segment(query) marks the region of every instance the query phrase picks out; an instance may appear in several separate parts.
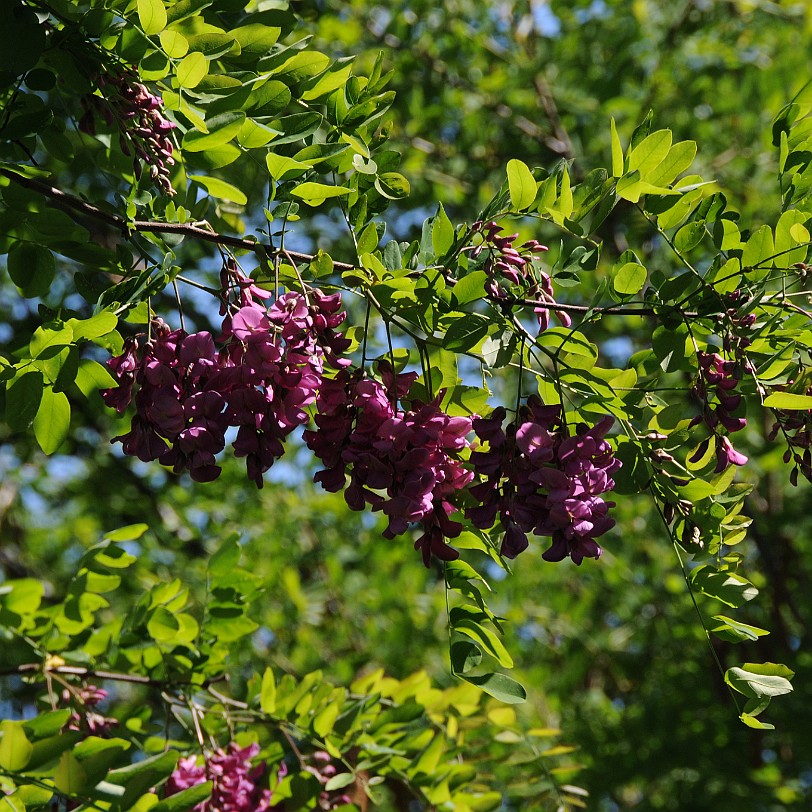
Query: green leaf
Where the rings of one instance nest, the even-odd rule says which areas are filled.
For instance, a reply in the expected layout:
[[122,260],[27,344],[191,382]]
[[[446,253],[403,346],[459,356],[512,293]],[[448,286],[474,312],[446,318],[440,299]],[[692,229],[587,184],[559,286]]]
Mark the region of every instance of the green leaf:
[[110,542],[130,541],[139,539],[148,529],[148,525],[144,523],[136,523],[111,531],[104,536],[104,540]]
[[793,687],[786,677],[772,674],[763,674],[737,667],[727,669],[725,676],[725,682],[737,691],[750,698],[765,696],[772,697],[787,694],[793,691]]
[[774,730],[775,726],[772,724],[762,722],[750,714],[742,713],[739,718],[745,724],[749,727],[762,730]]
[[457,280],[452,290],[452,299],[456,306],[461,306],[474,301],[479,301],[485,299],[485,284],[489,278],[486,272],[479,270],[468,274],[460,279]]
[[182,87],[189,89],[196,87],[206,76],[209,70],[209,63],[205,56],[199,52],[193,52],[184,57],[177,67],[176,72],[176,77],[178,84]]
[[211,795],[213,784],[211,781],[207,781],[192,787],[191,787],[169,797],[151,807],[150,812],[188,812],[200,803],[206,801]]
[[812,396],[786,392],[773,392],[765,399],[764,403],[765,407],[790,410],[807,410],[812,409]]
[[511,159],[507,165],[507,173],[509,193],[512,207],[518,211],[527,210],[535,200],[538,186],[528,166],[519,159]]
[[673,183],[679,174],[689,169],[697,153],[697,145],[695,141],[682,141],[673,145],[665,158],[656,169],[649,176],[649,180],[653,185],[663,186]]
[[66,438],[69,430],[71,410],[67,396],[62,392],[57,392],[50,386],[43,389],[40,404],[33,422],[34,434],[41,449],[47,455],[55,454]]
[[281,33],[281,28],[257,23],[251,23],[232,30],[230,33],[240,45],[241,52],[240,56],[252,59],[257,59],[268,53],[277,42]]
[[44,591],[43,584],[35,579],[23,578],[6,582],[4,586],[3,602],[7,610],[20,615],[32,614],[39,608]]
[[87,783],[92,786],[105,777],[110,769],[120,758],[123,752],[131,748],[131,743],[121,738],[106,739],[101,737],[91,735],[80,742],[73,748],[72,753],[80,764],[84,772]]
[[721,625],[710,630],[722,639],[735,643],[743,641],[755,641],[760,637],[769,634],[768,631],[751,625],[745,624],[723,615],[714,615],[713,619],[719,621]]
[[42,325],[36,329],[30,342],[29,348],[32,358],[38,359],[42,358],[46,359],[54,357],[64,347],[72,343],[74,338],[72,328],[68,325],[55,329],[47,325]]
[[[234,48],[235,40],[232,35],[217,31],[206,31],[189,37],[189,48],[191,52],[198,52],[210,61],[229,53]],[[222,82],[224,77],[220,74],[210,78],[217,82]],[[231,86],[231,82],[227,82],[228,86]],[[233,86],[240,86],[238,82]]]
[[514,663],[512,658],[497,634],[471,618],[459,618],[453,625],[453,630],[469,637],[496,660],[505,668],[512,668]]
[[705,236],[706,230],[704,221],[696,221],[687,223],[678,230],[674,237],[674,243],[677,249],[684,253],[689,251],[698,245]]
[[440,733],[435,733],[428,745],[423,751],[412,768],[415,773],[423,773],[430,776],[434,774],[438,767],[440,760],[445,749],[445,743],[444,738]]
[[293,158],[277,155],[273,153],[269,153],[266,157],[266,163],[271,176],[278,181],[288,180],[302,175],[313,167],[311,164],[294,160]]
[[228,577],[235,569],[239,563],[241,555],[241,549],[237,539],[237,534],[235,533],[222,542],[219,548],[210,558],[208,562],[208,571],[210,576],[215,582],[220,579]]
[[691,583],[704,594],[714,598],[733,607],[737,607],[757,596],[758,590],[754,585],[744,578],[734,573],[727,571],[717,571],[705,565],[693,571],[691,575]]
[[189,130],[183,138],[183,148],[191,152],[198,152],[222,146],[230,141],[238,134],[242,127],[246,117],[243,112],[229,112],[221,114],[206,122],[210,133],[202,133],[196,130]]
[[61,710],[46,712],[25,722],[24,725],[25,730],[35,739],[40,739],[58,734],[68,721],[71,714],[71,709],[61,709]]
[[463,675],[461,678],[474,685],[500,701],[509,704],[519,704],[526,701],[526,692],[522,685],[507,675],[496,673],[491,673],[479,676]]
[[148,35],[152,35],[160,33],[167,26],[167,14],[164,6],[162,0],[138,0],[137,5],[138,16],[144,33]]
[[614,275],[612,282],[614,289],[622,295],[633,295],[639,293],[644,286],[647,278],[647,269],[640,264],[632,262],[625,263]]
[[325,96],[340,88],[345,86],[352,70],[352,66],[351,62],[342,65],[337,61],[315,80],[314,84],[306,89],[302,94],[302,100],[310,102]]
[[239,205],[245,205],[247,202],[247,196],[238,188],[218,178],[200,175],[188,175],[189,179],[198,183],[204,187],[211,196],[221,199],[233,202]]
[[87,319],[79,319],[71,318],[65,325],[72,330],[72,341],[91,340],[106,335],[116,329],[118,322],[117,316],[113,312],[103,310]]
[[625,175],[617,181],[616,190],[619,197],[632,202],[638,202],[642,191],[642,186],[640,178],[640,174],[637,170]]
[[324,790],[328,792],[344,788],[354,783],[356,779],[354,773],[339,773],[331,777],[324,786]]
[[24,769],[30,760],[34,747],[25,734],[22,722],[5,720],[0,723],[0,733],[2,737],[0,741],[0,767],[9,771],[20,771]]
[[245,111],[254,117],[274,116],[283,111],[288,105],[291,99],[291,90],[283,83],[276,80],[270,80],[253,89],[243,106]]
[[582,334],[563,327],[552,327],[541,334],[538,339],[539,344],[553,348],[558,353],[562,351],[587,358],[597,359],[598,355],[597,347],[593,344]]
[[324,738],[332,732],[335,723],[341,709],[339,703],[335,702],[329,702],[314,718],[312,724],[313,729],[318,736]]
[[748,240],[743,251],[741,261],[744,268],[754,268],[758,266],[765,266],[761,269],[766,271],[773,263],[771,259],[767,261],[774,253],[774,243],[772,231],[768,225],[762,225]]
[[795,676],[795,672],[784,664],[768,662],[762,663],[752,663],[748,662],[743,664],[743,668],[748,671],[759,674],[786,677],[784,678],[791,679]]
[[174,30],[165,30],[160,33],[159,38],[163,49],[170,58],[177,59],[183,58],[189,52],[189,42],[183,35]]
[[237,140],[240,145],[247,149],[254,149],[264,146],[280,134],[278,130],[273,129],[249,118],[245,121],[237,135]]
[[311,182],[306,182],[292,190],[291,194],[301,199],[307,204],[315,207],[319,205],[329,198],[334,198],[352,193],[352,189],[342,186],[335,186]]
[[59,763],[53,778],[55,787],[65,795],[76,795],[84,792],[87,788],[88,781],[86,772],[81,763],[71,751],[62,752]]
[[482,657],[481,649],[471,641],[463,640],[453,642],[450,648],[450,656],[452,672],[457,675],[463,675],[480,664]]
[[25,242],[15,242],[8,253],[7,266],[10,278],[20,290],[23,296],[28,298],[45,297],[49,292],[55,276],[55,262],[54,257],[50,250],[41,245]]
[[447,330],[443,339],[443,347],[447,350],[457,352],[468,351],[479,343],[487,334],[490,322],[480,314],[466,314],[452,322]]
[[611,118],[610,124],[611,130],[612,175],[616,178],[621,178],[624,173],[624,162],[623,149],[618,135],[614,118]]
[[410,185],[407,179],[401,174],[394,172],[387,172],[380,175],[375,179],[374,184],[375,188],[383,197],[394,200],[402,199],[408,196],[410,192]]
[[180,629],[180,624],[175,614],[163,606],[158,606],[147,623],[147,628],[150,635],[153,639],[159,642],[171,642],[176,638]]
[[267,666],[262,679],[260,694],[260,706],[264,714],[272,715],[276,709],[276,685],[273,670]]
[[659,130],[645,137],[629,154],[628,171],[639,171],[641,179],[648,180],[649,176],[667,156],[672,144],[672,134],[670,130]]
[[126,809],[147,790],[158,785],[164,779],[169,776],[176,767],[179,755],[176,751],[169,750],[147,758],[127,766],[112,770],[107,775],[106,780],[114,784],[124,787],[125,790],[120,802],[122,809]]
[[7,389],[6,394],[6,409],[5,413],[6,421],[13,432],[27,429],[37,414],[43,394],[43,377],[40,371],[29,371],[14,379]]
[[432,244],[434,255],[438,258],[447,253],[454,243],[454,228],[445,211],[441,203],[439,204],[438,211],[432,222]]

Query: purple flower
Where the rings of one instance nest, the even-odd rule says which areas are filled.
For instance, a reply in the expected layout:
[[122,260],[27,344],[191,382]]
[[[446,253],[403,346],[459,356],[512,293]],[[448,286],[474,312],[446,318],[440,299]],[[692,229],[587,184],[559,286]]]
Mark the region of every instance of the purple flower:
[[[107,403],[122,412],[131,401],[135,387],[136,414],[129,433],[120,437],[125,453],[146,461],[155,459],[179,472],[187,469],[194,480],[204,482],[215,480],[221,471],[214,458],[224,449],[226,432],[230,426],[239,428],[233,450],[238,457],[245,457],[249,478],[262,488],[264,474],[284,452],[284,441],[295,429],[309,422],[306,408],[316,401],[326,366],[338,371],[346,366],[335,357],[344,339],[333,329],[344,320],[338,295],[317,297],[315,306],[300,293],[287,293],[267,310],[253,299],[270,295],[252,285],[233,263],[226,263],[223,275],[225,310],[221,334],[216,341],[207,331],[189,335],[181,330],[172,331],[160,320],[153,321],[154,338],[141,348],[140,359],[137,342],[128,339],[124,353],[108,363],[119,385],[102,393]],[[315,323],[322,324],[322,333],[315,330]],[[383,407],[390,408],[384,397]]]
[[476,450],[470,457],[480,481],[468,491],[479,504],[466,510],[466,514],[476,527],[488,531],[498,520],[505,532],[500,553],[513,559],[528,547],[528,532],[551,536],[553,544],[542,557],[555,562],[570,556],[577,565],[586,557],[598,558],[602,550],[595,540],[615,525],[608,512],[613,503],[602,500],[601,495],[615,486],[611,475],[621,467],[605,437],[614,420],[609,415],[593,426],[579,425],[574,435],[567,436],[562,425],[560,406],[546,406],[537,398],[531,398],[516,421],[503,430],[504,409],[495,410],[491,418],[474,420],[473,426],[478,438],[488,443],[488,451]]
[[194,812],[266,812],[271,809],[271,790],[259,784],[267,769],[264,761],[253,767],[251,762],[260,750],[256,743],[242,748],[232,741],[225,750],[219,749],[203,759],[203,764],[198,764],[199,759],[193,756],[181,758],[166,783],[164,793],[167,798],[189,788],[208,781],[212,782],[212,792],[209,799],[194,806]]

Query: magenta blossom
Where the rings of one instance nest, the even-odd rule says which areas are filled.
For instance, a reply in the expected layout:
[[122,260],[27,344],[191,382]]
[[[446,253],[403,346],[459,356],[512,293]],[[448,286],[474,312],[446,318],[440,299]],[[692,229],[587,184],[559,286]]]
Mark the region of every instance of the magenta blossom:
[[271,790],[266,786],[262,786],[262,780],[266,772],[265,761],[253,766],[252,759],[259,753],[259,746],[255,743],[243,748],[232,741],[225,750],[218,749],[201,760],[194,756],[181,758],[166,783],[164,793],[167,798],[189,788],[208,781],[212,781],[212,792],[209,799],[194,806],[194,812],[266,812],[271,809]]
[[503,428],[506,411],[502,408],[495,409],[490,418],[474,419],[473,428],[480,440],[488,443],[488,450],[476,450],[470,457],[480,481],[469,489],[478,504],[465,510],[475,527],[488,531],[497,521],[505,531],[501,551],[505,557],[514,558],[528,547],[528,533],[551,536],[553,545],[542,555],[547,561],[559,561],[568,556],[578,565],[585,557],[598,558],[602,551],[595,539],[615,525],[608,511],[615,503],[604,501],[601,495],[615,486],[611,475],[621,467],[605,437],[614,420],[608,415],[591,428],[584,424],[578,426],[574,435],[568,435],[563,427],[560,406],[546,406],[535,396],[529,400],[516,421]]

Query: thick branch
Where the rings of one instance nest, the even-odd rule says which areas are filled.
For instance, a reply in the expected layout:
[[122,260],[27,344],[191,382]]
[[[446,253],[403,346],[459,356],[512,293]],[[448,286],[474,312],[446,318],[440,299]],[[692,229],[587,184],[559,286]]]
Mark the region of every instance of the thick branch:
[[[275,256],[283,251],[269,244],[250,239],[221,234],[194,223],[174,223],[140,220],[128,221],[119,215],[107,212],[79,198],[66,193],[40,180],[29,178],[7,169],[0,167],[0,175],[18,184],[59,202],[64,207],[69,208],[89,217],[99,220],[115,228],[126,237],[134,232],[145,233],[168,233],[191,237],[207,242],[262,254],[266,256]],[[285,255],[303,262],[312,261],[315,256],[285,249]],[[333,266],[339,270],[351,270],[355,265],[335,261]]]

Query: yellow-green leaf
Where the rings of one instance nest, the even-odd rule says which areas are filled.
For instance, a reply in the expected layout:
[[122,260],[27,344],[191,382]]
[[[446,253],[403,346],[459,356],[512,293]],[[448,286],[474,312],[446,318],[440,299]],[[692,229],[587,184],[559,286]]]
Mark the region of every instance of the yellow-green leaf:
[[263,712],[267,714],[273,714],[276,708],[276,686],[273,672],[271,668],[267,667],[263,675],[260,694],[260,706]]
[[194,88],[203,80],[208,73],[209,67],[208,61],[202,53],[198,52],[193,52],[184,57],[177,67],[176,74],[176,78],[179,85],[186,88]]
[[44,388],[38,410],[33,422],[34,434],[43,452],[48,455],[55,453],[62,444],[67,436],[70,422],[70,407],[68,399],[64,393],[55,391],[49,386]]
[[225,145],[237,135],[242,127],[245,120],[245,114],[241,112],[230,112],[221,114],[206,122],[209,132],[201,133],[194,131],[187,132],[183,140],[183,148],[191,152],[198,152],[213,149]]
[[534,202],[537,191],[537,184],[530,170],[525,163],[517,159],[511,159],[507,165],[507,174],[509,191],[512,207],[519,211],[527,209]]
[[18,771],[24,769],[28,762],[33,751],[33,745],[27,738],[20,722],[5,720],[0,723],[0,733],[2,737],[0,741],[0,767],[9,771]]
[[764,401],[765,406],[771,408],[793,410],[805,410],[812,409],[812,396],[786,392],[773,392]]
[[213,177],[200,175],[190,175],[189,179],[198,183],[203,186],[212,197],[229,201],[242,205],[247,204],[247,196],[241,190],[221,179]]
[[178,32],[173,30],[165,30],[160,33],[160,39],[161,45],[168,56],[175,59],[183,58],[188,53],[189,47],[188,41],[184,36]]
[[160,33],[167,26],[167,16],[165,8],[161,0],[138,0],[137,5],[137,10],[140,23],[145,34],[152,35]]
[[275,179],[280,181],[287,180],[300,176],[312,168],[311,164],[295,160],[289,157],[277,155],[273,153],[269,153],[266,157],[266,163],[271,176]]
[[670,130],[659,130],[649,135],[632,150],[629,159],[629,171],[636,170],[640,172],[641,179],[648,180],[649,175],[661,164],[668,154],[672,143],[672,134]]
[[614,118],[612,118],[610,123],[611,129],[612,166],[612,175],[616,178],[621,178],[624,173],[624,162],[623,149],[618,135]]
[[313,182],[306,182],[294,189],[291,194],[301,199],[305,202],[312,206],[318,206],[326,199],[350,194],[352,190],[348,187],[327,185]]

